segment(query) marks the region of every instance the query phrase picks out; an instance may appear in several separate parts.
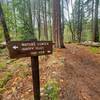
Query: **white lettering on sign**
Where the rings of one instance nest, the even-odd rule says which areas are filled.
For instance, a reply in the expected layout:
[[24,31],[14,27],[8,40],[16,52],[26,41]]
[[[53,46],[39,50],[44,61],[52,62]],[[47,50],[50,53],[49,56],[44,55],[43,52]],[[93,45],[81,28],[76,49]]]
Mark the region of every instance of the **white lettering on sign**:
[[44,51],[39,51],[38,53],[40,54],[44,54],[46,52]]
[[35,55],[39,54],[42,55],[40,54],[45,54],[45,51],[38,51],[36,52],[31,52],[31,55]]
[[27,48],[23,48],[20,50],[24,51],[27,51],[34,50],[34,47],[29,47]]
[[31,55],[37,55],[37,52],[31,52]]
[[46,52],[51,53],[51,51],[48,51]]
[[20,50],[25,51],[38,50],[39,51],[40,50],[44,50],[44,47],[24,47]]
[[50,44],[48,43],[37,43],[37,46],[48,46]]
[[34,49],[39,50],[44,50],[44,47],[37,47]]
[[22,47],[33,46],[48,46],[49,44],[50,43],[45,43],[41,42],[43,43],[37,43],[34,42],[30,43],[22,43],[21,45]]
[[32,43],[23,43],[20,45],[24,47],[31,46],[36,46],[36,43],[34,42]]
[[14,45],[12,48],[16,50],[17,48],[18,50],[18,46]]

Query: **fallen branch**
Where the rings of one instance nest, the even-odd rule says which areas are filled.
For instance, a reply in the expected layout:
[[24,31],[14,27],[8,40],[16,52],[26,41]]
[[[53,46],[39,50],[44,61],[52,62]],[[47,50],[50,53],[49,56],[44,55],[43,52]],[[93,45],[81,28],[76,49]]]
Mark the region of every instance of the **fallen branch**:
[[100,43],[98,42],[86,41],[85,42],[81,42],[80,45],[88,46],[95,47],[100,47]]

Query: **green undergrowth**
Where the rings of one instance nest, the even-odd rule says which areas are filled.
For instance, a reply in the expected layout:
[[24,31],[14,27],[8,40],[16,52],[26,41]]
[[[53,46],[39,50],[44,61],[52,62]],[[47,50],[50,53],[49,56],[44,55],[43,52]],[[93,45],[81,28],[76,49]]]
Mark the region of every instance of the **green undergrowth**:
[[58,100],[59,96],[58,98],[60,89],[58,83],[55,81],[48,81],[45,85],[44,90],[45,88],[45,93],[50,100]]
[[22,71],[21,73],[20,71],[18,75],[22,78],[24,78],[30,75],[31,74],[27,71]]
[[6,67],[6,63],[3,62],[2,64],[0,61],[0,69],[4,69]]
[[0,94],[4,93],[5,90],[6,92],[6,88],[2,87],[4,88],[0,88]]
[[5,76],[1,79],[0,80],[0,90],[2,90],[7,83],[12,77],[12,73],[11,72],[7,72],[3,75]]
[[0,48],[0,55],[3,51],[4,50]]
[[100,46],[99,48],[97,47],[89,47],[89,49],[92,53],[96,54],[100,54]]

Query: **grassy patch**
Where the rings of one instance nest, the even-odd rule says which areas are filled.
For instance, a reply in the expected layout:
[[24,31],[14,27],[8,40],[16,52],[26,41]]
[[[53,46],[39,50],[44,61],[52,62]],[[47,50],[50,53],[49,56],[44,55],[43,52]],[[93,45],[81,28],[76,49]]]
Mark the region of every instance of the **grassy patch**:
[[46,84],[44,90],[45,88],[45,93],[50,100],[58,100],[59,93],[60,89],[58,83],[55,81],[48,81]]
[[90,47],[89,49],[92,53],[96,54],[100,54],[100,48],[96,47]]
[[0,79],[0,88],[3,88],[6,84],[11,78],[12,77],[12,73],[8,72],[7,71],[2,79]]
[[0,47],[0,53],[2,53],[2,49]]
[[22,71],[24,72],[20,72],[19,75],[21,78],[24,78],[30,75],[31,74],[27,71]]
[[8,55],[8,51],[5,47],[5,49],[1,49],[0,47],[0,56],[7,56]]
[[5,92],[4,91],[7,89],[3,88],[0,88],[0,92],[1,94]]
[[1,69],[5,68],[6,64],[4,63],[0,63],[0,69]]

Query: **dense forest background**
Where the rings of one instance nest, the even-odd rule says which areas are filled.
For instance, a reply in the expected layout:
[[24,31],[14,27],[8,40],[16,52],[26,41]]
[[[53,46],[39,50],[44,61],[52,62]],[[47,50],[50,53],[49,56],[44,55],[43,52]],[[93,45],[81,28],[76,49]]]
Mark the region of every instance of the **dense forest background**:
[[[1,0],[1,4],[5,18],[8,30],[12,40],[27,40],[31,39],[46,40],[53,40],[58,41],[56,38],[63,40],[64,38],[64,42],[76,42],[87,41],[92,41],[99,42],[100,38],[99,39],[100,33],[100,0]],[[4,27],[0,26],[0,42],[4,41],[3,28]],[[61,34],[59,35],[56,34]]]
[[[32,82],[32,76],[37,74],[38,69],[36,70],[35,68],[39,68],[40,84],[41,100],[100,100],[100,0],[0,0],[0,100],[33,100],[33,88],[35,88],[36,81],[32,89],[33,82],[35,78],[38,81],[35,76]],[[50,45],[42,43],[40,45],[30,44],[27,42],[25,46],[22,43],[22,41],[26,41],[28,40],[32,40],[32,42],[38,40],[38,41],[53,41],[53,49],[50,42]],[[45,54],[49,53],[52,48],[52,55],[46,55],[37,57],[33,54]],[[31,54],[31,58],[27,57],[20,59],[18,58],[26,55],[26,57],[28,52],[30,56]],[[17,59],[11,59],[9,54],[15,55]],[[21,41],[21,44],[18,42],[18,46],[15,42],[10,42],[12,41]],[[49,51],[47,49],[51,48]],[[32,74],[34,71],[34,75]],[[39,62],[38,60],[39,57]]]

